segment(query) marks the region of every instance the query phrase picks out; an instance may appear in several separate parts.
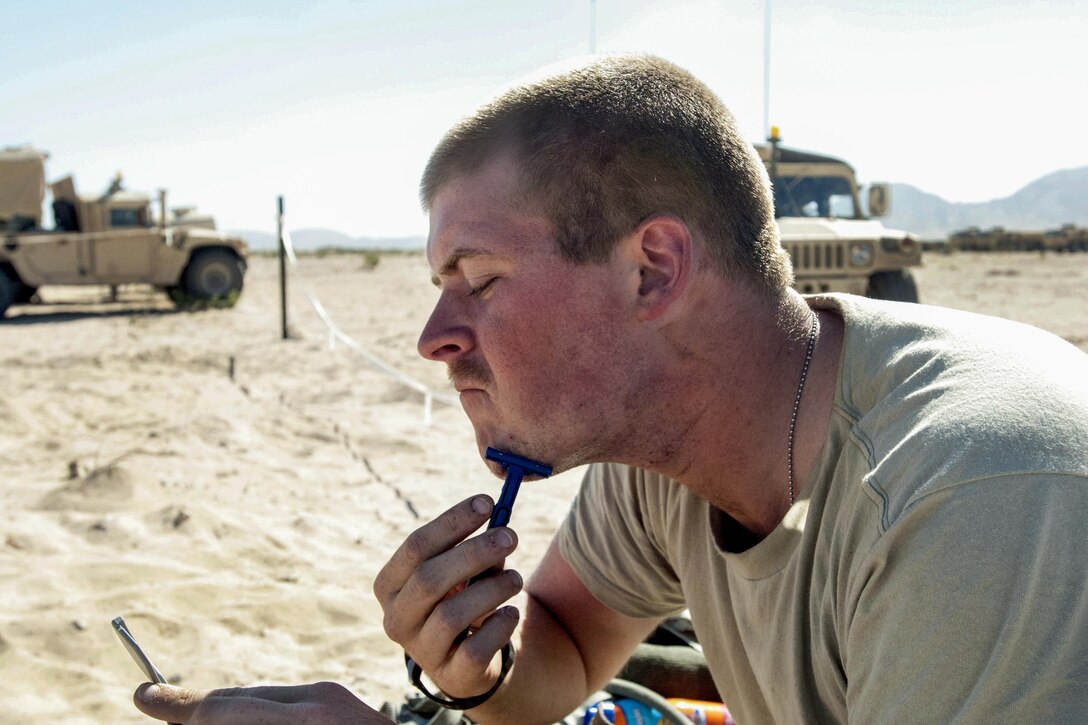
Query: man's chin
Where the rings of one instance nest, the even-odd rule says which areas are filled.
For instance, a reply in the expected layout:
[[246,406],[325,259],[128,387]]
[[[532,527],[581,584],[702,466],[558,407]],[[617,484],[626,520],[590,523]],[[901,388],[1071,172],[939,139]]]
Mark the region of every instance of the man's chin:
[[[490,447],[548,465],[553,468],[553,474],[573,467],[571,461],[559,456],[553,446],[547,446],[539,436],[529,437],[518,433],[501,424],[481,409],[470,409],[466,406],[466,412],[474,430],[479,455],[494,475],[504,478],[505,474],[500,464],[486,459],[486,449]],[[532,480],[539,477],[527,475],[525,480]]]
[[[567,462],[553,460],[553,456],[539,450],[534,446],[527,446],[524,442],[518,443],[509,436],[483,434],[477,429],[477,443],[479,455],[492,474],[500,478],[504,478],[506,473],[500,463],[487,459],[486,451],[489,447],[547,465],[552,468],[552,475],[573,467]],[[524,480],[528,481],[539,480],[539,476],[527,472]]]
[[500,463],[487,459],[486,454],[487,449],[491,448],[518,455],[529,457],[524,451],[524,446],[513,442],[510,436],[499,433],[491,426],[478,425],[473,421],[479,455],[492,474],[501,478],[506,475]]

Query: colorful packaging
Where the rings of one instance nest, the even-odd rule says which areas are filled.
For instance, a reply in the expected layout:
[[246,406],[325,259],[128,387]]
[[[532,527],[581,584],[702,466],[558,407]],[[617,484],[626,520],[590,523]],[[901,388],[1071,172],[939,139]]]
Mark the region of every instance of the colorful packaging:
[[[611,725],[661,725],[665,720],[659,711],[633,699],[620,698],[613,700],[606,700],[589,707],[583,718],[583,725],[591,725],[598,712]],[[736,725],[724,703],[672,698],[667,701],[685,715],[696,725]]]
[[726,707],[723,703],[681,699],[677,698],[669,698],[668,702],[685,714],[697,725],[735,725],[734,721]]
[[663,716],[657,710],[635,700],[627,698],[620,698],[615,700],[606,700],[589,707],[583,719],[583,725],[591,725],[598,712],[612,725],[660,725]]

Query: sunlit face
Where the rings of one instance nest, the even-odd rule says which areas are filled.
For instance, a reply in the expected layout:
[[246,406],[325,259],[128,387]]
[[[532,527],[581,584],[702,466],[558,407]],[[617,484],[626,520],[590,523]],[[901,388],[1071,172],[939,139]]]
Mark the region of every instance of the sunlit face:
[[632,298],[638,286],[638,272],[618,254],[604,264],[576,265],[560,256],[551,223],[517,210],[510,199],[515,172],[508,162],[496,161],[474,174],[454,179],[440,190],[431,207],[427,257],[441,295],[417,345],[421,356],[446,363],[462,404],[473,425],[479,447],[494,446],[550,464],[558,470],[604,454],[623,422],[624,387],[631,383],[623,369],[633,353],[630,335]]

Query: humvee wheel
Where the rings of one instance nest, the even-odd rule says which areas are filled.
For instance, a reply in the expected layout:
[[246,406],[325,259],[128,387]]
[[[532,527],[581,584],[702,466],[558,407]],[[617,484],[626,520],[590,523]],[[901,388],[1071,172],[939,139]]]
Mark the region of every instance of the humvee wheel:
[[243,288],[243,269],[241,261],[231,252],[221,249],[208,249],[195,252],[182,276],[181,287],[185,294],[196,299],[227,299],[238,294]]
[[919,299],[916,283],[909,271],[904,270],[877,272],[870,276],[868,285],[867,296],[876,299],[917,303]]
[[0,268],[0,316],[1,318],[9,307],[17,302],[18,294],[21,287],[21,282],[4,269]]

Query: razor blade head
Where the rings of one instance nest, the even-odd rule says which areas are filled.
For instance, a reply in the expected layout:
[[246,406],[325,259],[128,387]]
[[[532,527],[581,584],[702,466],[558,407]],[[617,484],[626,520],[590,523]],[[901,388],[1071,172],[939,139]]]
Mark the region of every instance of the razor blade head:
[[526,473],[530,473],[544,478],[549,477],[552,473],[552,468],[545,464],[511,453],[490,447],[485,450],[485,458],[500,463],[505,470],[512,466],[516,466]]

